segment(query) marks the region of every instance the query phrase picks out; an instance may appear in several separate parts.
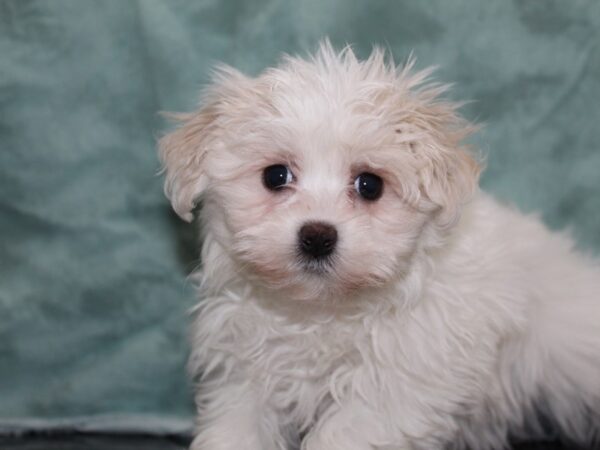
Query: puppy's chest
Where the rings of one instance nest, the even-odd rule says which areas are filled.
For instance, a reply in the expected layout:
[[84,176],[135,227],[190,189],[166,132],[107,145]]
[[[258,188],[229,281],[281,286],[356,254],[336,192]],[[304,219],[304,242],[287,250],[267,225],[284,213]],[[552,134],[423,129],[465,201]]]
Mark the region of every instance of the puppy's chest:
[[[344,324],[305,324],[271,323],[265,328],[265,334],[259,338],[262,343],[260,350],[247,353],[247,357],[241,362],[244,370],[262,392],[262,396],[269,399],[269,403],[276,409],[283,411],[301,422],[310,421],[318,414],[318,410],[329,401],[331,383],[338,378],[349,380],[356,367],[360,364],[361,358],[356,344],[361,338],[357,335],[357,331]],[[244,346],[252,341],[248,340]]]
[[[250,371],[275,379],[295,379],[308,381],[321,379],[344,366],[354,366],[358,361],[359,354],[356,344],[361,339],[357,330],[350,326],[342,324],[304,324],[279,322],[275,320],[266,320],[260,327],[247,330],[246,338],[237,343],[249,349],[242,362]],[[260,349],[256,349],[260,341]]]

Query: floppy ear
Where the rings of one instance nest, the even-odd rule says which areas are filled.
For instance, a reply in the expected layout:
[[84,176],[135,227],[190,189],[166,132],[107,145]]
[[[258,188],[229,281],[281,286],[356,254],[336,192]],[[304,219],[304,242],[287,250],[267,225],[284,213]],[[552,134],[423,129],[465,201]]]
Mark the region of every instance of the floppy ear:
[[194,218],[192,212],[207,183],[207,177],[203,170],[203,161],[209,148],[213,128],[217,114],[214,106],[208,106],[197,112],[186,114],[168,114],[169,118],[176,120],[179,124],[177,128],[159,140],[159,155],[166,173],[166,178],[164,187],[165,193],[171,202],[174,210],[181,218],[189,222]]
[[430,81],[430,76],[436,68],[432,67],[416,72],[412,72],[416,60],[411,56],[402,68],[389,66],[396,79],[388,101],[391,109],[390,116],[397,129],[398,141],[409,146],[410,170],[414,170],[418,179],[417,184],[410,187],[412,198],[420,200],[420,208],[434,215],[434,225],[441,230],[449,228],[458,220],[463,206],[472,196],[477,189],[481,167],[464,141],[480,127],[463,119],[457,110],[464,104],[445,100],[441,97],[451,86]]
[[477,188],[481,167],[465,146],[458,146],[454,148],[439,148],[431,155],[422,171],[421,178],[422,188],[425,195],[436,207],[436,223],[438,227],[444,229],[453,225],[458,219],[463,206],[472,196]]
[[214,68],[211,85],[202,94],[202,102],[205,106],[196,112],[184,114],[168,114],[166,116],[180,123],[177,128],[159,140],[159,155],[166,173],[165,192],[177,214],[183,219],[189,222],[193,219],[193,211],[202,193],[208,185],[208,178],[205,172],[205,160],[208,153],[216,147],[219,133],[220,119],[230,113],[242,110],[249,103],[248,98],[253,92],[251,80],[240,72],[226,65],[221,65]]
[[429,82],[429,77],[435,68],[429,68],[411,75],[410,71],[414,64],[414,59],[410,59],[400,74],[400,80],[411,93],[408,99],[404,98],[404,108],[409,112],[404,114],[404,122],[410,124],[420,136],[410,142],[413,156],[418,159],[420,192],[426,201],[426,208],[434,212],[437,228],[444,229],[450,227],[458,220],[463,206],[472,196],[477,189],[481,167],[464,141],[480,127],[463,119],[457,111],[463,104],[449,101],[440,98],[451,86]]

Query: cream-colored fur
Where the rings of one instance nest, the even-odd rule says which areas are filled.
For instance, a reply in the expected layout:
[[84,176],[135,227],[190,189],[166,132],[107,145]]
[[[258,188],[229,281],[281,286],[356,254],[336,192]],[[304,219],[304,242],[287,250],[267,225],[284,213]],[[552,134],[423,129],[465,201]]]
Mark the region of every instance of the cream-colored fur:
[[[301,448],[305,450],[389,450],[461,448],[468,445],[477,450],[504,448],[509,436],[542,435],[549,424],[568,439],[589,444],[598,432],[600,408],[600,268],[598,263],[575,252],[568,236],[549,232],[536,217],[523,215],[477,190],[479,164],[462,142],[475,128],[456,115],[456,105],[439,98],[446,87],[428,82],[429,71],[413,72],[413,62],[396,69],[377,48],[367,61],[358,61],[349,47],[338,53],[326,42],[310,60],[291,57],[252,80],[230,68],[219,69],[197,112],[177,116],[181,125],[160,141],[160,153],[166,169],[166,192],[179,216],[189,221],[200,198],[203,241],[200,301],[194,313],[190,368],[197,380],[198,425],[193,450],[261,450]],[[336,227],[339,237],[333,256],[316,272],[298,254],[298,229],[308,221],[326,222]],[[383,196],[375,201],[362,200],[353,187],[353,180],[364,171],[379,175],[384,181]],[[262,185],[263,169],[276,163],[288,166],[294,181],[277,193]]]

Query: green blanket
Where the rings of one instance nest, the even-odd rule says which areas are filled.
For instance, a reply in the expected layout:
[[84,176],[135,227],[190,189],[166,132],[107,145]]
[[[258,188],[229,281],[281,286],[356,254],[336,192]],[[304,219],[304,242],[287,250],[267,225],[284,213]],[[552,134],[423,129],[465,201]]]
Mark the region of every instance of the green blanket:
[[400,62],[414,49],[420,67],[439,64],[438,78],[456,83],[452,98],[474,100],[463,109],[467,117],[487,124],[474,142],[489,156],[483,187],[528,211],[539,210],[549,225],[558,229],[570,225],[582,249],[598,254],[600,243],[600,4],[597,0],[434,1],[408,0],[327,0],[315,1],[253,0],[163,0],[56,0],[50,1],[0,0],[0,423],[16,425],[50,418],[115,417],[113,424],[133,423],[141,415],[187,422],[193,411],[189,384],[185,376],[187,310],[194,304],[194,292],[185,276],[198,264],[194,227],[178,221],[164,198],[155,147],[156,138],[169,127],[157,113],[162,110],[188,110],[195,107],[198,89],[208,80],[211,66],[220,60],[253,74],[276,61],[282,52],[302,53],[314,48],[319,39],[329,35],[336,46],[354,42],[358,53],[366,57],[373,42],[389,48]]

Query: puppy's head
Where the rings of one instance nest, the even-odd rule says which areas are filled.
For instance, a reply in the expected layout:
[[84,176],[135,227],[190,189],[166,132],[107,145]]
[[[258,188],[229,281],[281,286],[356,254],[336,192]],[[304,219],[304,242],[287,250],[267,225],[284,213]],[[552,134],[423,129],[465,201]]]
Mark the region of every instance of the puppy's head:
[[412,60],[401,69],[386,61],[384,53],[376,48],[366,61],[358,61],[349,48],[337,53],[325,42],[311,60],[286,57],[280,66],[251,79],[229,68],[221,68],[205,94],[200,111],[177,116],[181,126],[160,140],[160,153],[166,169],[166,192],[178,214],[189,221],[197,201],[203,198],[203,220],[206,231],[233,264],[238,275],[262,287],[288,293],[289,297],[314,299],[380,286],[402,278],[408,271],[416,253],[438,243],[459,216],[461,207],[475,189],[480,168],[461,143],[473,128],[456,114],[456,105],[437,98],[446,88],[426,82],[431,70],[412,73]]

